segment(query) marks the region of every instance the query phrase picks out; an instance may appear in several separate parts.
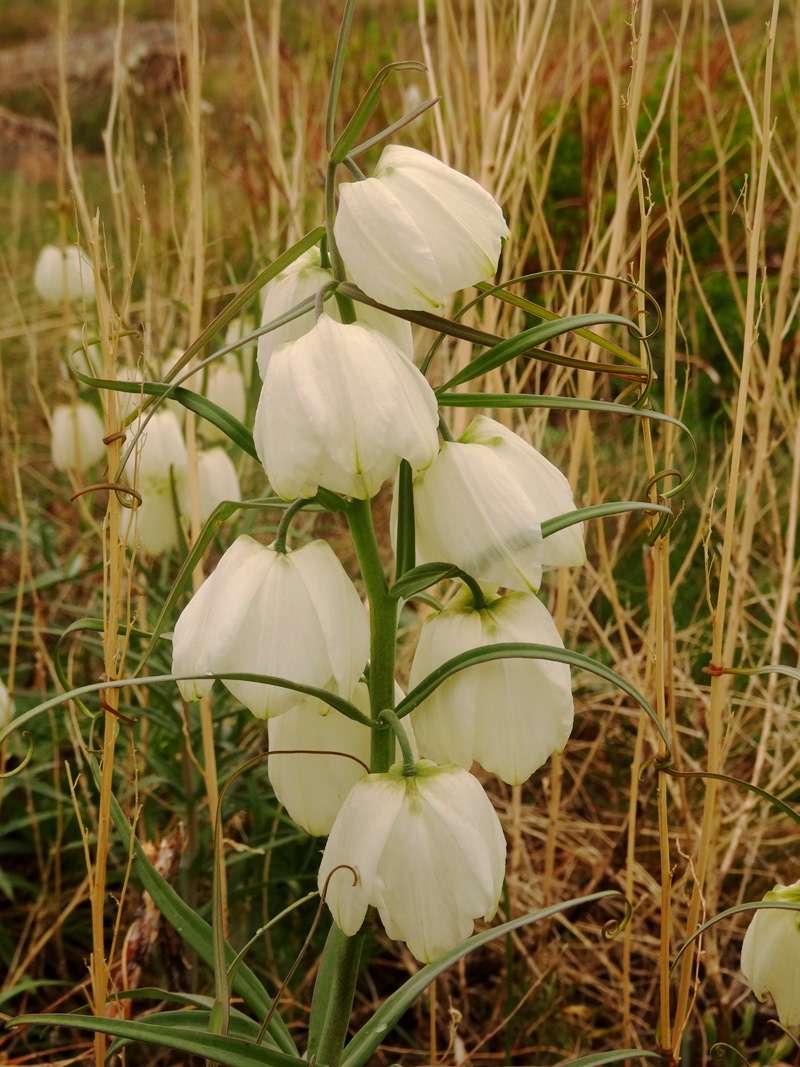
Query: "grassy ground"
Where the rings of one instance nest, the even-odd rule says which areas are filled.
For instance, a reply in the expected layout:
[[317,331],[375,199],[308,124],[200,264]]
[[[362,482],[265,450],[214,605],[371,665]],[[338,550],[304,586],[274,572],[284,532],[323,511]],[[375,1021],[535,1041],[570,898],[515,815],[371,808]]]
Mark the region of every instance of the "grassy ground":
[[[512,231],[501,274],[544,273],[524,286],[527,296],[558,314],[606,310],[634,317],[651,306],[625,280],[647,289],[662,314],[646,318],[657,375],[651,406],[684,419],[698,444],[697,476],[675,504],[680,517],[668,538],[648,550],[645,526],[625,516],[591,525],[587,568],[552,578],[543,591],[569,646],[610,665],[651,699],[669,728],[677,770],[719,771],[756,783],[797,807],[797,678],[780,673],[709,677],[708,664],[748,668],[798,665],[798,498],[800,494],[797,293],[800,3],[781,3],[773,49],[766,32],[772,5],[701,1],[625,4],[438,0],[425,4],[364,2],[354,29],[343,95],[348,112],[378,67],[394,58],[425,58],[429,71],[392,80],[374,125],[396,119],[409,84],[444,99],[406,138],[481,180],[504,206]],[[73,151],[0,177],[0,341],[0,444],[0,668],[22,712],[57,692],[58,635],[77,620],[102,617],[101,496],[82,496],[49,462],[48,415],[77,388],[60,374],[72,317],[45,307],[32,288],[32,264],[45,241],[94,239],[107,266],[108,316],[120,333],[118,359],[154,367],[175,347],[183,349],[238,288],[320,218],[325,85],[339,4],[273,3],[262,5],[202,4],[202,69],[188,39],[182,79],[156,97],[125,86],[91,88],[70,83],[62,100],[27,90],[6,102],[73,127]],[[487,781],[511,843],[505,912],[512,915],[597,889],[620,888],[636,906],[628,929],[611,943],[600,932],[612,912],[572,913],[454,968],[403,1022],[380,1062],[493,1062],[547,1064],[614,1047],[678,1047],[685,1065],[709,1062],[713,1043],[725,1041],[724,1062],[796,1062],[797,1052],[741,981],[738,956],[747,916],[724,920],[669,977],[668,963],[701,920],[797,878],[798,838],[794,824],[740,787],[638,772],[655,747],[654,736],[621,692],[579,673],[575,678],[578,727],[563,756],[518,789]],[[85,1002],[93,937],[88,855],[93,858],[100,810],[88,757],[103,747],[104,724],[70,702],[35,720],[35,757],[23,774],[0,783],[0,892],[4,897],[0,947],[10,1014]],[[130,690],[120,709],[139,718],[135,730],[123,725],[116,745],[114,793],[152,846],[182,820],[188,842],[175,886],[200,913],[210,913],[208,788],[202,723],[166,689]],[[295,829],[272,799],[261,769],[234,785],[225,807],[231,941],[242,944],[264,918],[314,885],[319,844]],[[691,467],[690,439],[671,430],[649,433],[631,420],[536,410],[522,430],[571,476],[579,503],[642,498],[656,473]],[[530,361],[509,368],[488,387],[610,399],[622,391],[614,378]],[[119,618],[147,632],[181,562],[172,557],[138,563],[118,579]],[[265,746],[264,730],[221,693],[212,708],[218,780]],[[126,854],[111,842],[105,940],[112,971],[139,900],[137,887],[126,887]],[[163,934],[142,983],[208,990],[210,975]],[[361,1015],[415,965],[406,953],[376,935],[376,963],[358,992]],[[279,984],[312,916],[305,908],[254,951],[254,964]],[[9,1062],[51,1063],[78,1054],[75,1035],[30,1033],[0,1042]],[[59,651],[71,684],[94,681],[104,669],[102,635],[78,630]],[[6,45],[37,37],[59,21],[53,0],[25,0],[2,25]],[[314,974],[302,968],[287,994],[287,1015],[302,1029]],[[223,526],[205,568],[236,535],[273,529],[275,516],[263,515]],[[98,28],[97,4],[71,0],[59,12],[68,32]],[[519,312],[486,302],[483,324],[499,332],[520,328]],[[437,359],[436,379],[471,357],[463,343],[449,343]],[[561,355],[597,359],[594,346],[574,334],[559,342]],[[245,458],[239,472],[251,496],[264,491],[262,470]],[[162,6],[128,4],[126,19],[159,16]],[[347,561],[345,534],[332,519],[324,529]],[[11,767],[25,750],[16,736],[4,750]],[[169,654],[155,652],[150,671],[169,670]],[[127,660],[134,664],[143,645],[133,636]],[[131,1052],[128,1062],[174,1062]]]

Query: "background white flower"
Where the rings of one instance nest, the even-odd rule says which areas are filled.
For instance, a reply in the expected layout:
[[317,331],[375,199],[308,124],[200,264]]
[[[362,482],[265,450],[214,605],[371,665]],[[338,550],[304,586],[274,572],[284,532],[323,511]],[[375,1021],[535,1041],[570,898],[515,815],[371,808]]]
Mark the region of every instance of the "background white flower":
[[94,301],[94,273],[92,263],[83,251],[77,245],[67,245],[63,250],[53,245],[46,245],[41,251],[34,269],[34,287],[42,298],[49,303],[57,304],[66,300],[70,303],[81,299]]
[[54,466],[61,471],[84,472],[102,459],[106,453],[106,446],[103,439],[105,434],[103,422],[95,409],[87,403],[79,402],[72,405],[59,405],[53,410],[51,432],[51,455]]

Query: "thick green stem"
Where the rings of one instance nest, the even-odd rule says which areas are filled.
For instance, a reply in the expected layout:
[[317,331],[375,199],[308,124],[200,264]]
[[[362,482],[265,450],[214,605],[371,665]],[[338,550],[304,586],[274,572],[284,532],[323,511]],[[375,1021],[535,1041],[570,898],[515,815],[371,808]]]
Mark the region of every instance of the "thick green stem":
[[363,931],[351,937],[344,938],[339,943],[329,1001],[325,1017],[325,1024],[317,1052],[316,1062],[325,1067],[338,1067],[347,1034],[357,979],[364,936]]
[[[370,662],[369,683],[371,712],[373,719],[377,720],[382,710],[395,708],[395,692],[394,687],[397,604],[390,593],[375,533],[369,501],[354,500],[350,506],[347,515],[370,608]],[[386,724],[372,731],[371,768],[372,772],[385,772],[392,765],[394,750],[394,734]]]

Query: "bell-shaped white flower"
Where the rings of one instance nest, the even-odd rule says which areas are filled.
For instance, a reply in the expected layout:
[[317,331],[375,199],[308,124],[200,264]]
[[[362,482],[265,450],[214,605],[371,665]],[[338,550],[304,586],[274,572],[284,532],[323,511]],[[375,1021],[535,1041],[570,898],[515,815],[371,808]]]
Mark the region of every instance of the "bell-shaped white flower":
[[[368,773],[371,750],[371,728],[348,718],[322,702],[306,699],[284,714],[267,721],[270,753],[269,779],[276,796],[293,820],[314,836],[328,835],[345,798],[357,781]],[[353,703],[366,715],[370,714],[369,696],[366,684],[359,681],[351,697]],[[406,718],[404,722],[413,751],[416,747],[411,725]],[[304,750],[281,755],[288,750]],[[397,759],[402,758],[398,746]]]
[[586,560],[582,524],[577,524],[544,539],[541,533],[541,522],[575,509],[572,491],[566,477],[533,447],[495,420],[478,415],[457,442],[444,442],[434,463],[414,480],[414,497],[417,562],[450,561],[488,585],[535,591],[540,587],[542,567],[581,565]]
[[141,504],[132,510],[123,534],[129,546],[137,542],[148,552],[155,555],[176,547],[179,542],[179,529],[176,503],[185,510],[187,500],[188,458],[184,439],[178,419],[171,410],[158,411],[149,419],[138,439],[137,447],[126,462],[125,475],[141,496]]
[[14,715],[14,702],[10,695],[9,690],[1,678],[0,681],[0,729],[2,729],[10,723]]
[[205,523],[218,504],[224,501],[242,501],[237,472],[232,460],[222,448],[218,447],[209,450],[200,455],[198,462],[199,514],[201,523]]
[[102,459],[106,453],[106,446],[103,440],[105,431],[102,420],[94,408],[82,401],[72,405],[59,405],[53,410],[51,433],[51,454],[53,463],[57,470],[84,472]]
[[414,777],[404,777],[402,764],[395,765],[385,774],[369,774],[354,785],[338,814],[323,855],[318,882],[338,926],[348,935],[356,934],[370,905],[377,907],[388,936],[404,941],[417,959],[428,962],[443,955],[472,933],[475,918],[491,919],[496,909],[503,882],[506,846],[498,817],[477,779],[458,766],[439,767],[428,761],[419,761]]
[[509,234],[500,206],[478,183],[424,152],[404,146],[387,145],[371,178],[343,185],[339,189],[340,203],[334,226],[335,239],[350,277],[368,295],[389,307],[438,311],[448,294],[495,275],[503,241]]
[[53,245],[46,245],[41,251],[34,269],[34,287],[42,298],[49,303],[73,302],[82,299],[94,301],[94,274],[91,262],[82,250],[76,245],[69,245],[63,250]]
[[437,405],[432,389],[415,365],[381,332],[361,324],[341,324],[323,313],[309,333],[276,349],[270,358],[255,419],[254,436],[256,449],[273,488],[284,499],[314,496],[319,486],[358,499],[370,499],[397,470],[403,458],[417,471],[431,464],[437,451]]
[[[333,280],[333,272],[321,266],[319,247],[315,246],[302,255],[265,286],[262,320],[264,326],[279,318],[306,299],[315,296],[318,291]],[[398,317],[356,302],[355,310],[358,322],[376,329],[391,339],[409,358],[413,358],[413,343],[410,323]],[[313,328],[315,321],[314,309],[259,337],[257,362],[262,381],[266,376],[269,360],[274,350],[284,343],[297,340]],[[335,321],[340,321],[338,306],[334,298],[328,298],[324,309]]]
[[[241,422],[244,420],[246,412],[246,395],[244,379],[241,372],[236,368],[223,363],[210,367],[204,392],[207,398]],[[199,428],[205,440],[209,442],[218,442],[227,440],[226,434],[214,424],[203,419],[199,424]]]
[[[800,1026],[800,910],[761,909],[756,911],[744,938],[741,955],[741,968],[746,980],[759,1000],[763,1000],[765,993],[771,993],[780,1022],[790,1028]],[[800,880],[789,886],[777,885],[765,895],[764,900],[800,905]]]
[[[286,553],[260,544],[246,535],[236,539],[179,617],[173,636],[173,674],[196,674],[236,672],[266,674],[325,689],[349,699],[364,670],[369,648],[369,627],[365,611],[353,585],[329,545],[321,539]],[[256,682],[225,680],[224,685],[258,718],[281,715],[302,701],[305,695],[294,690]],[[214,678],[179,682],[183,698],[191,702],[210,692]]]
[[[539,659],[508,658],[470,666],[448,678],[410,714],[422,753],[440,763],[455,762],[468,770],[474,760],[512,785],[525,781],[554,752],[563,750],[573,725],[573,703],[568,665]],[[564,648],[552,617],[534,593],[513,592],[500,597],[486,596],[487,606],[476,611],[471,591],[465,587],[445,609],[425,619],[413,660],[409,683],[412,689],[447,660],[466,651],[505,642],[526,642]]]

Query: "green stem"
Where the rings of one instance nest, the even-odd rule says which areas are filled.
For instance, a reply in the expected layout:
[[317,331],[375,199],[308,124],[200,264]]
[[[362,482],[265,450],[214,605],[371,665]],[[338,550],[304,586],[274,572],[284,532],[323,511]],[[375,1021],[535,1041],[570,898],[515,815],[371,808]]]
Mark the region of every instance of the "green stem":
[[472,595],[474,611],[480,611],[485,609],[489,606],[479,582],[466,572],[459,570],[458,576],[468,587]]
[[[395,709],[395,687],[396,602],[390,593],[379,550],[369,501],[354,500],[350,506],[347,516],[370,608],[370,660],[369,683],[372,720],[377,720],[384,709]],[[394,735],[385,723],[381,728],[372,730],[371,772],[386,772],[392,764],[394,751]]]
[[286,543],[289,527],[296,514],[313,501],[308,498],[298,498],[287,507],[286,511],[281,520],[277,529],[275,541],[273,546],[275,551],[282,554],[287,553]]
[[387,723],[391,728],[401,749],[403,762],[403,773],[405,777],[414,777],[417,773],[415,762],[408,735],[400,720],[392,709],[382,709],[379,716],[380,720]]
[[338,1067],[348,1030],[363,943],[365,935],[363,931],[351,937],[343,938],[339,944],[325,1020],[325,1024],[317,1052],[316,1062],[327,1067]]

